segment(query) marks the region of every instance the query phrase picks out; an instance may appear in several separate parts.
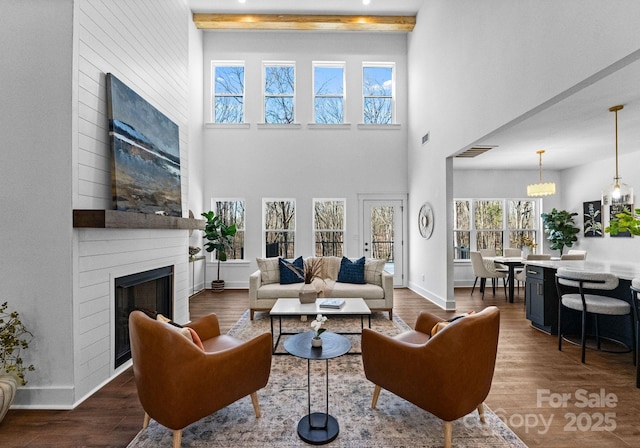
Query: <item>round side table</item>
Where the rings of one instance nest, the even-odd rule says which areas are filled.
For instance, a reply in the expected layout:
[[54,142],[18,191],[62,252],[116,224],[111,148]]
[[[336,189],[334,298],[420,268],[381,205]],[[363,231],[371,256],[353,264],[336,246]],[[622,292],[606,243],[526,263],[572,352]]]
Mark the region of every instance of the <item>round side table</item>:
[[[285,341],[284,347],[288,353],[300,358],[307,359],[308,415],[302,417],[298,424],[298,435],[304,441],[310,444],[319,445],[328,443],[334,440],[339,432],[339,425],[336,419],[330,415],[328,410],[329,392],[329,383],[328,360],[345,354],[352,348],[349,340],[343,336],[329,332],[322,333],[323,346],[316,348],[311,346],[311,340],[315,332],[311,331],[304,333],[296,334]],[[326,407],[325,412],[319,412],[311,413],[310,382],[310,360],[325,360],[326,378]]]

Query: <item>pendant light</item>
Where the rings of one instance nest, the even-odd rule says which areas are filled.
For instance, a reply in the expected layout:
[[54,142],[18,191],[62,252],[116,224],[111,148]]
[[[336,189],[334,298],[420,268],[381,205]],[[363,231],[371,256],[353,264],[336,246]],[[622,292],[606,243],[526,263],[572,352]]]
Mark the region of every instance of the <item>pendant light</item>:
[[533,184],[527,186],[527,195],[531,197],[546,196],[555,194],[556,188],[555,183],[551,182],[547,183],[542,183],[542,155],[546,150],[539,150],[535,153],[539,155],[539,183]]
[[620,182],[621,178],[619,175],[618,166],[618,111],[623,109],[624,105],[617,105],[609,108],[609,111],[615,113],[615,177],[613,178],[614,182],[603,189],[602,194],[602,201],[604,205],[618,205],[633,204],[633,189],[626,184]]

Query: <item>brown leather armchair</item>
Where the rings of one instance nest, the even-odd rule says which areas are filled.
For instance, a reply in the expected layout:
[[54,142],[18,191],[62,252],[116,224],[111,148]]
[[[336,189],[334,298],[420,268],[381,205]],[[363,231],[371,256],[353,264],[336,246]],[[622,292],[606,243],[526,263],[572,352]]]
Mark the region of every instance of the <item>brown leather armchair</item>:
[[366,377],[376,385],[371,407],[375,409],[381,388],[389,391],[444,420],[445,447],[450,447],[452,440],[452,421],[462,417],[477,409],[484,423],[483,403],[490,390],[496,359],[499,330],[499,309],[491,306],[478,313],[472,314],[456,320],[431,337],[432,327],[443,319],[424,311],[419,316],[414,329],[392,338],[365,328],[362,335],[362,357]]
[[173,431],[173,447],[180,447],[183,428],[250,394],[256,416],[260,418],[260,410],[256,391],[266,386],[270,373],[272,349],[271,335],[266,333],[246,342],[227,335],[221,335],[216,314],[211,314],[196,320],[188,325],[195,330],[202,342],[204,351],[169,324],[155,320],[140,311],[133,311],[129,317],[130,344],[133,361],[133,371],[140,401],[145,412],[143,428],[147,426],[151,418]]

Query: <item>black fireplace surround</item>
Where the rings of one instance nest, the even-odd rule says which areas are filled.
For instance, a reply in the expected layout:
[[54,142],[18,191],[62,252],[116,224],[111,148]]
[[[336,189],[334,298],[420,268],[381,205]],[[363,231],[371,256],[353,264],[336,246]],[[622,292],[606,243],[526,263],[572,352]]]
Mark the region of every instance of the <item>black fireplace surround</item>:
[[128,324],[128,317],[132,310],[140,309],[155,313],[160,313],[169,318],[173,318],[173,265],[151,270],[121,277],[115,279],[115,369],[131,358]]

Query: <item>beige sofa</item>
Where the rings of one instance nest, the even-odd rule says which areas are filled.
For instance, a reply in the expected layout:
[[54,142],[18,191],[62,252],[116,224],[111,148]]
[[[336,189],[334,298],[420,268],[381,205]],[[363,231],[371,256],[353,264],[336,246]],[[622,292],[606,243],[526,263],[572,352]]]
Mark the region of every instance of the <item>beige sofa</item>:
[[259,269],[250,275],[249,288],[250,310],[250,318],[253,319],[255,311],[269,311],[273,306],[278,298],[297,298],[301,289],[313,288],[318,291],[320,297],[339,298],[363,298],[372,311],[387,311],[392,320],[393,298],[393,275],[384,270],[385,260],[368,259],[365,263],[364,278],[366,283],[362,284],[337,282],[342,257],[310,257],[304,260],[305,270],[310,263],[319,262],[319,270],[317,276],[309,286],[302,283],[280,284],[278,257],[257,259]]

